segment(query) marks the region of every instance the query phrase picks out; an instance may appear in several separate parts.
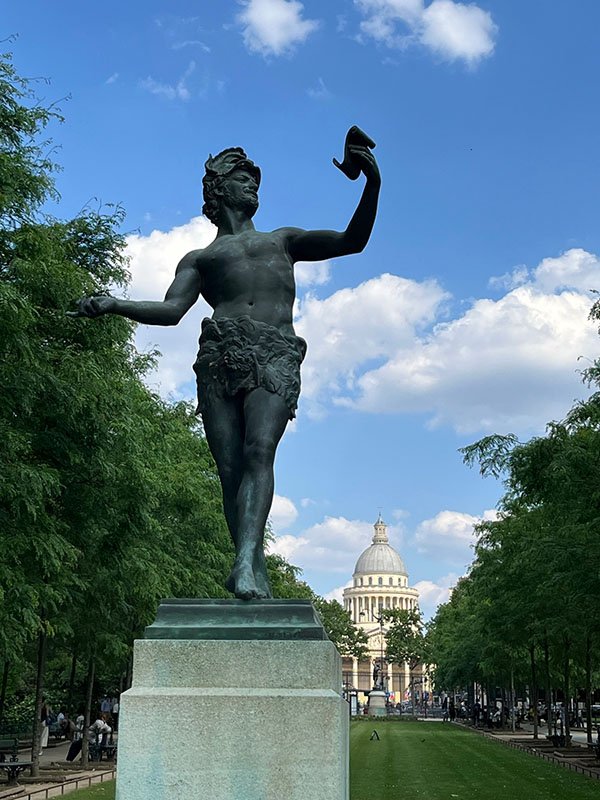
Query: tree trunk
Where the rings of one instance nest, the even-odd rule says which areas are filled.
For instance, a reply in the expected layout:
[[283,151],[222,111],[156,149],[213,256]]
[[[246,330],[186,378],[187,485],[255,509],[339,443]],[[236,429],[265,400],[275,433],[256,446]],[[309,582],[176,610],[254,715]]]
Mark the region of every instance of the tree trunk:
[[41,738],[41,716],[43,700],[43,687],[46,663],[47,643],[47,636],[44,629],[40,633],[38,639],[37,668],[35,698],[35,705],[33,725],[31,764],[31,777],[39,777],[39,761]]
[[78,655],[75,649],[72,654],[71,666],[69,680],[67,699],[67,709],[70,716],[73,716],[74,709],[73,708],[73,703],[74,685],[75,683]]
[[592,643],[591,636],[589,633],[586,640],[585,669],[585,695],[586,717],[586,722],[587,740],[588,744],[593,744],[592,719]]
[[549,661],[549,649],[547,636],[544,637],[544,657],[546,677],[546,694],[547,716],[547,734],[549,738],[552,734],[552,692]]
[[533,733],[534,739],[538,739],[538,699],[537,676],[537,667],[535,657],[535,643],[530,644],[530,653],[531,675],[532,685],[530,695],[533,711]]
[[563,705],[564,709],[564,730],[565,740],[568,745],[570,738],[569,708],[570,686],[570,639],[565,635],[564,640],[565,653],[564,660],[564,701]]
[[10,663],[7,659],[4,663],[1,686],[0,691],[0,727],[2,722],[4,712],[6,695],[7,689],[7,685],[10,668]]
[[92,654],[89,659],[86,683],[86,700],[84,716],[84,726],[82,746],[82,755],[81,760],[82,768],[86,769],[88,765],[89,744],[88,735],[88,730],[91,724],[91,712],[93,688],[95,673],[95,654]]
[[510,710],[511,716],[511,729],[514,734],[516,730],[515,717],[515,710],[516,698],[515,694],[514,673],[514,667],[511,661],[511,672],[510,676],[511,682],[511,706]]

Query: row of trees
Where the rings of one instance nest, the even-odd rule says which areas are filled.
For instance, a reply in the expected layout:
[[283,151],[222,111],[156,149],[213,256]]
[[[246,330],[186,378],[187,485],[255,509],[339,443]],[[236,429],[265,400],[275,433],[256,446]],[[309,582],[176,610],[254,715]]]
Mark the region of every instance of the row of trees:
[[[155,356],[138,354],[132,343],[133,324],[123,318],[108,315],[91,324],[65,316],[76,298],[126,286],[128,277],[122,229],[123,213],[119,208],[87,209],[71,221],[56,220],[42,210],[55,197],[50,145],[40,134],[60,114],[39,104],[29,84],[16,74],[9,55],[0,56],[0,719],[9,699],[13,704],[34,678],[36,687],[33,720],[39,721],[44,685],[61,686],[67,703],[85,694],[88,723],[95,685],[115,690],[129,678],[132,641],[152,619],[161,596],[228,597],[223,585],[234,554],[222,512],[219,480],[200,426],[187,404],[168,404],[149,391],[142,381]],[[269,570],[276,596],[314,596],[295,569],[277,556],[268,557]],[[339,604],[317,600],[328,630],[346,652],[361,644]],[[36,774],[39,726],[34,724],[32,755]]]
[[[490,435],[463,450],[466,464],[477,464],[483,476],[503,477],[505,486],[497,520],[480,522],[474,561],[467,576],[458,583],[449,602],[439,608],[429,632],[432,662],[436,664],[437,685],[449,689],[478,683],[495,695],[495,687],[504,687],[514,702],[516,689],[524,692],[527,685],[535,714],[540,688],[549,706],[559,698],[565,706],[585,698],[588,740],[593,736],[591,706],[594,688],[599,685],[600,625],[600,393],[600,361],[584,372],[585,381],[595,390],[587,400],[575,404],[563,421],[548,424],[546,434],[521,443],[513,436]],[[599,303],[592,307],[591,318],[600,319]],[[567,713],[565,734],[569,736],[569,717]],[[537,713],[533,722],[537,736]]]

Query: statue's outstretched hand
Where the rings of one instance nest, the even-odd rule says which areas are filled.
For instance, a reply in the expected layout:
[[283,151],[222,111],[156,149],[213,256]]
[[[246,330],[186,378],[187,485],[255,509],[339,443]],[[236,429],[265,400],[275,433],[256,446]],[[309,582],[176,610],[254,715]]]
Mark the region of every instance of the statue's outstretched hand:
[[72,317],[85,317],[94,318],[111,312],[115,309],[116,302],[114,298],[107,296],[97,296],[84,298],[78,301],[76,311],[66,312],[66,315]]
[[360,145],[350,145],[348,148],[354,163],[359,166],[368,181],[381,182],[381,178],[377,162],[372,151],[369,147]]

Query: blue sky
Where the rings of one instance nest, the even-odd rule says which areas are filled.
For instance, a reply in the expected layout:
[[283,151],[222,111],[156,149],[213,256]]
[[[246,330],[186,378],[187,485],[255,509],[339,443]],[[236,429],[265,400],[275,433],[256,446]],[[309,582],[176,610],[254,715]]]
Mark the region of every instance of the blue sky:
[[[50,79],[37,85],[41,96],[61,106],[67,123],[52,130],[63,171],[58,178],[61,216],[73,215],[89,202],[121,202],[127,213],[133,298],[160,298],[183,254],[209,243],[216,232],[201,215],[201,179],[207,154],[238,144],[262,167],[261,206],[255,220],[262,231],[282,226],[345,228],[358,200],[362,181],[349,182],[330,162],[340,156],[347,127],[357,123],[373,137],[383,179],[380,210],[371,241],[363,254],[325,264],[299,266],[296,327],[309,343],[298,418],[282,441],[276,466],[275,547],[300,567],[315,590],[337,597],[369,539],[380,508],[429,614],[470,562],[473,522],[492,513],[502,487],[463,467],[458,448],[490,432],[540,433],[549,419],[560,418],[584,391],[577,371],[599,351],[597,333],[587,318],[592,288],[600,288],[598,47],[600,8],[595,0],[458,3],[451,0],[237,0],[87,4],[31,0],[3,7],[3,37],[19,34],[11,48],[20,74]],[[200,322],[208,308],[200,302],[175,329],[139,328],[139,347],[159,346],[164,355],[151,383],[169,398],[193,398],[193,363]]]

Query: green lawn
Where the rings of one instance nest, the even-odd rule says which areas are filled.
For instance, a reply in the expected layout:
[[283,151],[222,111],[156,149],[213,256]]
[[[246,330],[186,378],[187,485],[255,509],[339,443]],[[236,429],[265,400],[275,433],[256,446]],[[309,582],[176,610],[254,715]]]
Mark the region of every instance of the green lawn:
[[81,789],[66,795],[73,800],[114,800],[115,796],[115,781],[106,781],[101,784],[96,785],[86,789]]
[[[514,750],[455,726],[438,723],[380,722],[361,720],[352,723],[350,741],[351,800],[397,800],[402,797],[418,800],[526,800],[600,800],[600,781],[582,776],[524,753]],[[114,781],[68,795],[73,800],[114,800]],[[369,741],[373,728],[379,732],[380,740]]]
[[[352,722],[350,744],[351,782],[351,800],[396,800],[400,796],[418,800],[472,800],[588,800],[600,798],[600,781],[588,778],[449,724],[435,723],[361,721]],[[380,741],[369,739],[374,728],[379,732]]]

